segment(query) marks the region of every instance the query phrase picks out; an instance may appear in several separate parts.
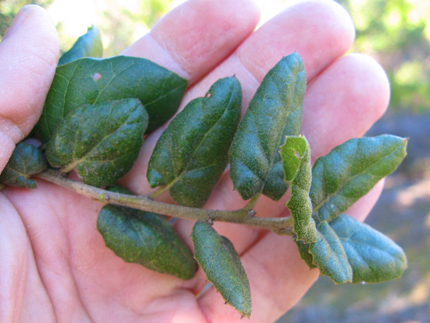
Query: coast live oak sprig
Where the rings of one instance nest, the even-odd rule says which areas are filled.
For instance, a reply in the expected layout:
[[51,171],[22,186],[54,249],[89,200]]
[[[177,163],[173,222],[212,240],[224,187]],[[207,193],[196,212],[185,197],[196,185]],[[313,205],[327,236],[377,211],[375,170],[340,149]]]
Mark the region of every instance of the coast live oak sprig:
[[[158,272],[174,275],[182,279],[192,279],[200,265],[209,280],[227,302],[243,316],[251,316],[251,293],[249,281],[234,246],[226,237],[220,236],[212,226],[214,220],[254,226],[294,239],[302,259],[312,268],[317,268],[336,283],[382,282],[399,277],[407,267],[404,251],[385,235],[345,214],[351,205],[371,190],[377,182],[395,170],[406,154],[406,139],[388,135],[371,138],[354,138],[340,145],[311,165],[311,147],[301,131],[306,78],[303,61],[298,53],[292,53],[283,58],[268,72],[250,103],[243,119],[239,123],[242,101],[241,85],[235,77],[226,77],[215,82],[204,97],[193,100],[170,122],[158,141],[149,162],[147,176],[150,186],[157,189],[149,195],[137,196],[116,184],[131,168],[136,160],[145,135],[163,124],[176,113],[187,86],[186,80],[146,59],[120,56],[104,59],[87,57],[102,55],[100,33],[93,26],[61,58],[37,127],[42,143],[41,150],[25,143],[18,144],[0,179],[1,185],[36,188],[38,178],[63,186],[104,204],[98,216],[97,227],[107,246],[126,262],[136,263]],[[244,208],[232,211],[202,209],[229,163],[234,187],[248,203]],[[258,217],[253,209],[261,193],[278,202],[289,186],[292,194],[286,205],[292,216],[277,218]],[[194,255],[165,216],[196,220],[191,236],[194,246]],[[166,191],[179,205],[163,203],[155,199]],[[71,180],[66,175],[74,169],[82,181]]]

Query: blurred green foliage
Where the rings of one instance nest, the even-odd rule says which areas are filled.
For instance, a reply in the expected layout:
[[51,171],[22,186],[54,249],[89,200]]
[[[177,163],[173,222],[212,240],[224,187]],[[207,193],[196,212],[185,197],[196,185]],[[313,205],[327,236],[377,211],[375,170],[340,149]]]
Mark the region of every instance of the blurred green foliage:
[[[390,107],[392,111],[400,111],[421,112],[430,108],[430,27],[427,23],[430,19],[430,0],[338,0],[347,10],[351,15],[357,30],[356,41],[351,51],[372,55],[383,66],[389,77],[392,91]],[[98,26],[103,35],[104,49],[105,56],[117,55],[123,49],[134,41],[138,35],[142,35],[149,29],[169,10],[173,0],[144,0],[138,1],[138,7],[132,10],[123,5],[117,0],[104,0],[104,9],[99,13],[101,18]],[[47,8],[57,0],[0,0],[0,37],[4,33],[21,6],[30,3],[36,3]],[[59,32],[62,52],[68,50],[76,38],[65,34],[61,22],[56,26]]]
[[[121,5],[121,1],[115,0],[104,0],[107,9],[100,13],[102,24],[97,26],[101,31],[103,37],[104,47],[104,56],[110,56],[117,55],[125,48],[134,42],[137,33],[141,36],[155,24],[169,10],[173,0],[142,0],[138,1],[138,7],[133,10],[127,8]],[[71,40],[67,47],[63,46],[65,50],[73,44]]]
[[54,1],[52,0],[36,0],[32,1],[28,0],[0,0],[0,41],[1,39],[21,7],[28,4],[37,4],[43,7],[47,6]]
[[[173,0],[145,0],[137,1],[138,7],[131,9],[121,4],[121,1],[114,0],[97,1],[98,13],[100,17],[97,27],[101,30],[104,46],[104,55],[109,56],[118,55],[121,51],[135,40],[137,34],[143,35],[148,30],[169,10]],[[57,0],[0,0],[0,40],[15,16],[21,7],[27,4],[37,4],[49,10],[50,5],[55,3]],[[64,52],[70,48],[77,39],[67,34],[61,20],[56,27],[60,36],[60,43],[61,51]],[[90,6],[94,1],[89,0],[86,4]]]
[[430,19],[430,2],[426,0],[360,0],[339,0],[351,15],[357,30],[356,41],[351,51],[365,53],[371,55],[383,66],[389,77],[392,90],[390,107],[396,111],[407,110],[411,112],[421,112],[430,108],[430,27],[427,23]]

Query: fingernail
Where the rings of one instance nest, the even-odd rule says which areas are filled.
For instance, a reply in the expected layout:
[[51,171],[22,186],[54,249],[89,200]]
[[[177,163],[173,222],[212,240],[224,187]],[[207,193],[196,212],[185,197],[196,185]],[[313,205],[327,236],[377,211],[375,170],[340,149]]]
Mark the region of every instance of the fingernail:
[[23,21],[26,19],[30,12],[30,9],[28,5],[22,7],[16,16],[12,23],[7,30],[4,35],[2,40],[3,40],[11,36],[17,30],[18,30]]

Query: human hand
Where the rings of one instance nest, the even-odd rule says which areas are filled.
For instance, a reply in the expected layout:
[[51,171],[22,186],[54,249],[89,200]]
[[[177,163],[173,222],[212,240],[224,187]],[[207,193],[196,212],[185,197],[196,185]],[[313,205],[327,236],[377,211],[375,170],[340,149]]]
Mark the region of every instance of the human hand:
[[[258,12],[249,0],[191,0],[174,10],[155,26],[152,32],[124,51],[125,55],[145,57],[177,73],[191,81],[182,105],[205,93],[215,80],[235,74],[243,88],[243,106],[246,107],[264,75],[283,56],[297,50],[304,60],[308,81],[304,105],[303,131],[310,143],[314,159],[327,153],[335,146],[353,137],[361,136],[384,112],[388,103],[389,88],[386,76],[378,64],[368,57],[355,54],[342,57],[353,43],[354,31],[349,15],[333,1],[305,1],[292,6],[253,33],[259,17]],[[228,307],[212,287],[196,299],[207,282],[201,270],[190,282],[154,272],[135,264],[126,263],[107,248],[96,228],[97,214],[102,205],[58,186],[39,180],[37,190],[6,188],[0,196],[1,203],[0,248],[0,322],[236,322],[241,317],[232,307]],[[58,59],[58,37],[43,8],[28,6],[21,11],[11,30],[0,45],[0,58],[2,102],[0,106],[0,167],[4,167],[16,143],[25,137],[38,120]],[[318,270],[309,270],[299,256],[294,242],[289,238],[234,224],[215,223],[214,228],[234,243],[250,280],[253,309],[250,322],[271,322],[293,306],[318,277]],[[140,157],[131,171],[121,182],[137,194],[145,194],[151,191],[146,179],[147,163],[162,129],[158,129],[146,138]],[[233,187],[228,174],[224,174],[205,207],[212,209],[238,209],[245,204]],[[346,213],[362,220],[373,206],[382,188],[381,183]],[[259,216],[280,216],[286,214],[285,197],[277,203],[261,196],[256,208]],[[178,220],[174,226],[190,245],[191,221]]]

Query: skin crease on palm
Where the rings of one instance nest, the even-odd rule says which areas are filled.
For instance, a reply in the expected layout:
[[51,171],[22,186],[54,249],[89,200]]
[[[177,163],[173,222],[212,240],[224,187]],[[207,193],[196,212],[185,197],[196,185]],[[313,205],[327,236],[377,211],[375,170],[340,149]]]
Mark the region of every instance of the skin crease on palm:
[[[307,74],[308,89],[305,96],[303,130],[310,143],[313,159],[326,154],[335,146],[353,137],[361,136],[384,112],[389,102],[389,86],[385,73],[373,59],[360,54],[346,54],[354,40],[354,28],[347,12],[334,2],[317,0],[294,2],[284,11],[255,31],[260,16],[256,7],[250,0],[190,0],[175,9],[163,18],[150,33],[125,50],[123,54],[148,58],[188,79],[190,84],[181,107],[194,98],[202,96],[217,79],[235,74],[243,87],[243,104],[244,110],[267,71],[284,56],[296,50],[303,57]],[[97,214],[102,205],[58,186],[39,180],[37,190],[8,188],[0,193],[0,323],[23,322],[152,322],[163,323],[238,322],[241,316],[221,298],[212,287],[196,298],[207,283],[201,269],[191,281],[184,281],[171,276],[157,273],[135,264],[127,264],[106,247],[96,228]],[[28,134],[39,118],[45,97],[54,74],[59,52],[58,35],[47,13],[38,6],[26,6],[20,12],[0,45],[0,170],[4,167],[16,144]],[[231,239],[240,255],[250,281],[253,307],[250,322],[272,322],[296,304],[317,278],[319,270],[310,270],[300,258],[291,237],[282,237],[253,228],[234,224],[215,223],[215,230]],[[131,171],[121,182],[136,193],[145,194],[150,192],[146,177],[147,162],[162,128],[146,137],[139,159]],[[237,209],[244,205],[226,172],[215,189],[206,207],[213,209]],[[383,185],[379,183],[370,193],[359,201],[346,213],[363,220],[377,200]],[[258,216],[287,216],[286,197],[276,203],[262,196],[256,207]],[[190,246],[191,221],[181,220],[174,225]],[[160,198],[168,202],[168,195]]]

